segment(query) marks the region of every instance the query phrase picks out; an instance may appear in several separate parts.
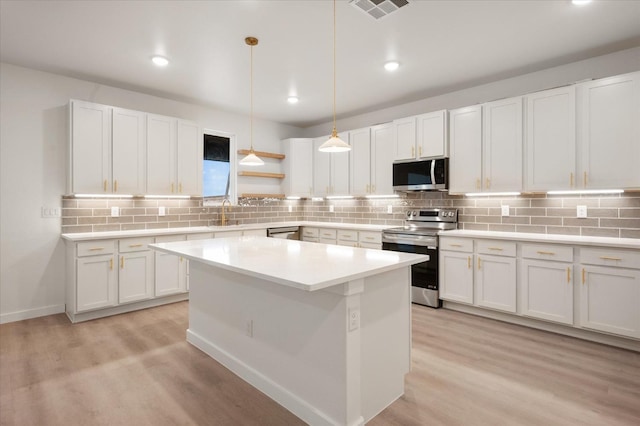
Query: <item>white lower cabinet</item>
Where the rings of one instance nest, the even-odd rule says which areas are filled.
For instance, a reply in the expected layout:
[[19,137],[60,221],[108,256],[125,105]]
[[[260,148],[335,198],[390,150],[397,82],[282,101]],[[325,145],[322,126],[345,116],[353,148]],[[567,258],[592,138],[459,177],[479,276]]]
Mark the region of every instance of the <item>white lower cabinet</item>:
[[469,304],[473,304],[474,288],[473,277],[474,279],[473,260],[473,253],[469,253],[441,250],[439,254],[440,286],[440,296],[443,300],[447,300]]
[[117,287],[116,272],[114,268],[114,254],[98,255],[79,258],[76,261],[76,312],[81,312],[113,306],[117,304]]
[[[185,292],[187,289],[186,280],[187,282],[187,260],[182,257],[160,252],[155,252],[155,296],[160,297]],[[187,240],[185,235],[178,235],[176,236],[164,236],[156,237],[156,243],[183,241]]]
[[477,266],[475,282],[476,284],[476,304],[480,306],[513,313],[516,313],[516,259],[511,257],[506,257],[491,255],[481,255],[477,254]]
[[131,239],[125,239],[119,241],[118,297],[119,303],[127,303],[149,299],[154,296],[154,258],[153,253],[146,245],[154,242],[154,237],[149,238]]
[[580,325],[585,328],[636,338],[640,338],[640,253],[636,251],[581,249],[581,272],[579,289],[580,311]]
[[303,227],[301,233],[301,239],[302,241],[313,242],[319,242],[319,229],[317,228],[307,227]]

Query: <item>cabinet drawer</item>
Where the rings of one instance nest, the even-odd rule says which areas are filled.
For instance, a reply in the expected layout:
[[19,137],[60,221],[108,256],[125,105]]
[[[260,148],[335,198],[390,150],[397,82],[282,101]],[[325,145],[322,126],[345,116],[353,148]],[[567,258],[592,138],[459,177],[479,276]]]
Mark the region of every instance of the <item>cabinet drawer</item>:
[[312,238],[318,238],[319,236],[319,230],[316,228],[312,228],[304,227],[302,230],[302,235],[303,237]]
[[95,241],[81,242],[77,243],[77,256],[80,257],[100,255],[108,254],[112,254],[116,252],[116,240],[101,240],[99,241]]
[[473,240],[465,238],[445,237],[440,236],[439,241],[439,248],[442,250],[465,252],[469,253],[473,251]]
[[580,248],[580,263],[585,264],[640,269],[640,252],[629,250],[616,250],[608,249],[586,248]]
[[359,235],[359,242],[363,243],[372,244],[381,244],[382,240],[382,233],[380,232],[360,232]]
[[154,243],[154,237],[146,237],[144,238],[131,238],[123,239],[119,240],[119,252],[121,253],[143,251],[150,249],[146,245]]
[[238,230],[239,231],[232,231],[216,232],[214,235],[215,238],[235,237],[239,237],[243,235],[242,231]]
[[569,262],[573,262],[573,247],[554,245],[522,244],[522,257],[524,258],[546,260]]
[[488,254],[493,255],[515,257],[516,255],[516,243],[514,242],[503,241],[493,240],[476,240],[476,252],[479,254]]
[[215,237],[214,236],[213,232],[208,232],[210,233],[201,233],[187,234],[187,235],[186,239],[190,241],[193,240],[211,239]]
[[155,238],[155,242],[158,243],[165,243],[170,242],[185,241],[186,239],[186,235],[168,235],[164,236],[158,236]]
[[337,233],[337,239],[341,241],[346,241],[357,242],[358,240],[358,233],[357,231],[347,230],[338,230]]
[[319,235],[321,239],[334,239],[334,241],[337,237],[337,231],[334,229],[320,229],[319,231]]

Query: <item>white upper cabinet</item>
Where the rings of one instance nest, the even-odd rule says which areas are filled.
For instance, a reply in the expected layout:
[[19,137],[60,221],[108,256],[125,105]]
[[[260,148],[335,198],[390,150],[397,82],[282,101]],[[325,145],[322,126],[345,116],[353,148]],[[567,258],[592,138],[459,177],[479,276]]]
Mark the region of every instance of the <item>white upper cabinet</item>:
[[394,149],[393,138],[393,127],[392,122],[371,127],[371,193],[378,195],[394,195],[392,170]]
[[522,191],[522,141],[523,133],[522,110],[522,97],[516,97],[487,103],[483,105],[484,115],[483,138],[483,190],[487,192],[506,191]]
[[282,163],[285,176],[282,183],[283,191],[286,196],[311,197],[313,194],[313,140],[302,138],[287,139],[282,141],[283,149],[285,157]]
[[580,149],[581,166],[579,172],[578,184],[583,188],[592,189],[623,189],[640,188],[640,105],[640,71],[628,74],[578,84],[578,137]]
[[350,158],[351,162],[351,195],[358,196],[362,196],[369,195],[372,191],[371,174],[372,164],[371,131],[369,127],[349,132],[349,142],[352,147]]
[[71,118],[70,129],[70,171],[68,185],[68,193],[111,193],[111,107],[85,102],[73,100],[70,104],[70,114]]
[[192,122],[181,120],[177,120],[177,177],[176,175],[177,186],[176,193],[182,195],[202,196],[203,141],[201,133],[197,124]]
[[482,105],[476,105],[450,111],[450,150],[449,169],[450,193],[460,193],[477,192],[481,190],[482,168]]
[[[336,195],[350,195],[350,178],[349,173],[350,152],[329,153],[318,151],[319,146],[328,140],[328,136],[313,139],[313,170],[314,196],[322,197]],[[338,135],[344,142],[348,140],[348,135],[343,133]]]
[[525,189],[529,191],[566,190],[575,188],[576,177],[575,96],[575,86],[568,86],[535,93],[526,96],[526,176]]
[[442,110],[415,116],[399,119],[393,121],[393,135],[396,152],[395,153],[395,160],[407,160],[423,158],[443,157],[448,155],[447,126],[447,110]]
[[145,113],[118,108],[113,108],[112,117],[112,192],[117,193],[138,195],[144,194],[146,189],[145,180],[146,155],[145,142]]
[[177,122],[176,118],[147,114],[147,193],[157,195],[171,194],[173,188],[175,191],[176,169],[176,126]]

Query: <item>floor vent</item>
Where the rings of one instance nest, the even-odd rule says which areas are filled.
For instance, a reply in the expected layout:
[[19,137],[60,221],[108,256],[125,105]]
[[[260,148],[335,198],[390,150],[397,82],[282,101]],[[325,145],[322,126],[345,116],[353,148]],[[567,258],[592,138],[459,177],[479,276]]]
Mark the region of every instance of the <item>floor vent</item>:
[[396,11],[400,8],[409,4],[408,0],[350,0],[350,4],[377,20],[382,18]]

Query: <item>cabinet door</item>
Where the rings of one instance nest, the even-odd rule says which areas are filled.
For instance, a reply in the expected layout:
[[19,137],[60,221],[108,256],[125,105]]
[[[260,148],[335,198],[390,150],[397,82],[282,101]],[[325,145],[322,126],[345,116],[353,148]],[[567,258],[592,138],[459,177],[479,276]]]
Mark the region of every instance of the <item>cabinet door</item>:
[[76,268],[76,277],[77,281],[76,286],[77,295],[76,302],[76,312],[81,312],[99,308],[103,308],[113,306],[117,304],[116,287],[116,276],[114,266],[114,255],[104,255],[102,256],[91,256],[77,259]]
[[583,327],[630,337],[640,338],[640,271],[631,269],[590,266],[583,266],[581,271],[580,298],[580,325]]
[[313,139],[294,138],[283,141],[285,157],[282,164],[285,176],[283,183],[284,193],[288,196],[310,197],[313,193]]
[[415,148],[416,142],[416,121],[415,117],[407,117],[409,118],[398,119],[393,121],[393,133],[395,148],[396,146],[395,160],[399,160],[414,159],[416,156]]
[[172,194],[176,188],[176,126],[177,120],[174,118],[148,114],[147,119],[147,193],[157,195]]
[[640,158],[640,71],[630,74],[579,84],[579,95],[581,99],[579,114],[579,139],[582,152],[582,169],[581,184],[586,188],[610,189],[623,188],[640,188],[640,168],[637,163]]
[[522,96],[488,103],[484,105],[483,148],[483,190],[491,192],[502,191],[522,191],[522,140],[523,136],[522,113]]
[[417,151],[418,157],[424,158],[443,157],[448,155],[446,119],[447,115],[447,110],[442,110],[417,116]]
[[439,262],[440,274],[439,278],[440,294],[440,299],[470,304],[473,304],[473,278],[474,274],[473,265],[473,255],[469,253],[463,253],[440,250],[439,255]]
[[[179,256],[169,254],[160,252],[155,252],[155,296],[160,297],[183,292],[186,292],[187,269],[187,260]],[[162,236],[156,237],[155,242],[159,243],[181,241],[186,241],[185,235],[172,235],[170,236]]]
[[449,165],[450,193],[459,193],[478,192],[482,190],[481,182],[482,150],[482,109],[480,105],[450,111],[450,154]]
[[145,193],[146,167],[145,114],[141,112],[114,108],[112,120],[112,155],[113,193],[140,195]]
[[352,147],[350,158],[351,162],[351,195],[358,196],[363,196],[372,193],[371,182],[371,161],[372,157],[371,152],[371,135],[370,128],[366,128],[349,132],[349,142]]
[[476,285],[476,290],[475,299],[477,305],[498,310],[514,313],[516,312],[516,259],[511,257],[483,255],[477,255]]
[[573,325],[573,269],[572,264],[560,262],[541,261],[524,259],[522,265],[520,276],[521,288],[520,300],[521,304],[521,313],[526,316],[537,318],[569,325]]
[[390,195],[394,194],[393,187],[393,159],[394,155],[393,134],[393,125],[390,123],[371,127],[371,145],[372,149],[371,158],[371,177],[372,193],[380,195]]
[[321,152],[317,150],[330,136],[325,137],[317,138],[313,140],[313,184],[314,196],[320,197],[324,197],[331,194],[330,189],[330,178],[331,172],[330,167],[331,157],[331,153]]
[[[350,162],[351,152],[339,152],[337,153],[329,153],[331,158],[330,163],[330,181],[331,195],[350,195]],[[339,134],[339,137],[343,140],[348,140],[348,135],[344,134]]]
[[196,123],[178,120],[177,125],[177,183],[176,193],[185,195],[202,196],[202,173],[203,151],[202,136]]
[[574,189],[576,181],[575,98],[575,86],[568,86],[531,94],[526,97],[527,113],[526,163],[527,167],[525,188],[528,190],[542,191],[564,189]]
[[153,252],[149,251],[141,251],[122,254],[119,257],[118,288],[119,288],[119,303],[125,303],[148,299],[153,297],[154,290],[153,261]]
[[100,194],[111,191],[111,107],[79,101],[71,101],[71,163],[70,192],[77,194]]

